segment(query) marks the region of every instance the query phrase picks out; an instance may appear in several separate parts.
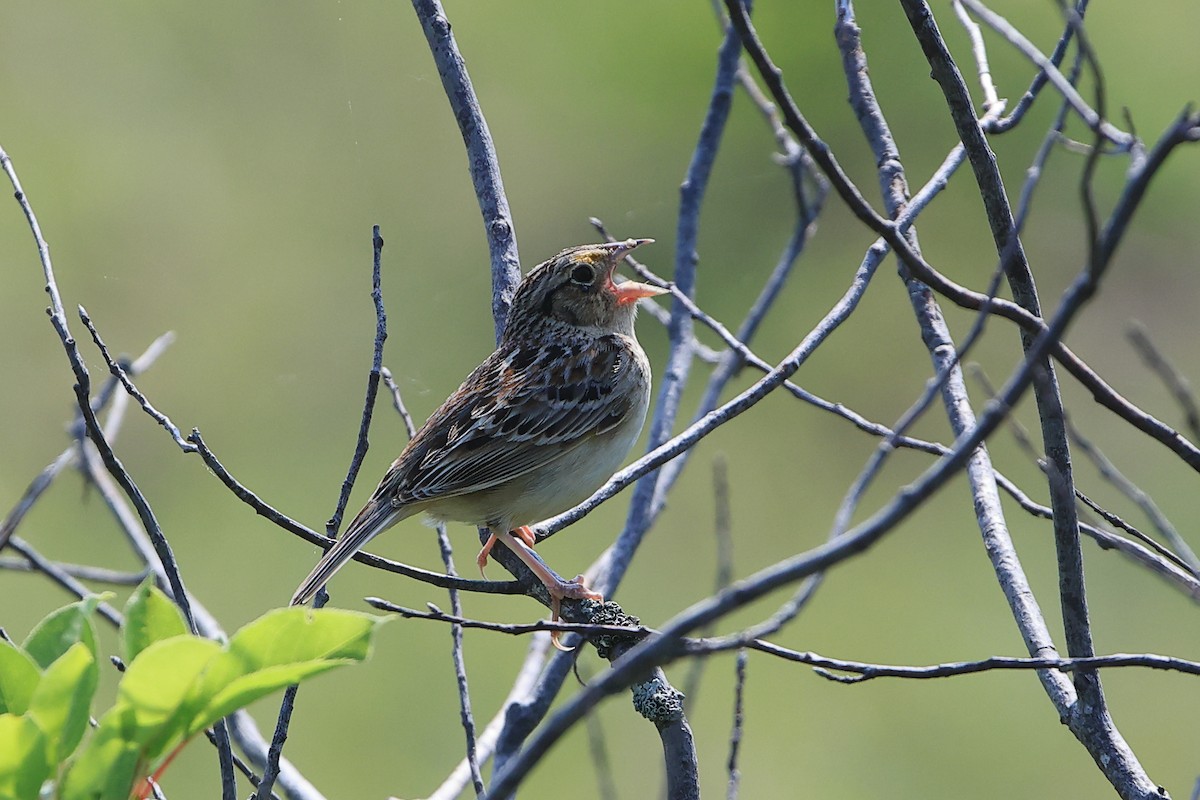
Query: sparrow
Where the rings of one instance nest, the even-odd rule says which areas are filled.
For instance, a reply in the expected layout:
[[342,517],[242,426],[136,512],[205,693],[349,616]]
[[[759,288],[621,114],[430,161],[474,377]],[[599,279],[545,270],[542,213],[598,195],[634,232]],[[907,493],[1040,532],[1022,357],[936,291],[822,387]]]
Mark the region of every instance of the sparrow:
[[588,588],[582,575],[568,582],[549,569],[533,550],[534,538],[530,525],[578,505],[598,488],[617,470],[641,431],[650,401],[651,366],[634,333],[637,300],[665,293],[666,289],[632,281],[614,282],[614,270],[628,252],[652,239],[631,239],[569,248],[531,270],[515,291],[505,331],[497,348],[426,421],[393,463],[370,498],[292,596],[292,605],[305,604],[349,559],[375,537],[402,520],[423,513],[434,522],[466,522],[491,532],[476,561],[481,571],[497,541],[511,549],[543,583],[551,599],[552,620],[557,620],[563,598],[603,600],[600,594]]

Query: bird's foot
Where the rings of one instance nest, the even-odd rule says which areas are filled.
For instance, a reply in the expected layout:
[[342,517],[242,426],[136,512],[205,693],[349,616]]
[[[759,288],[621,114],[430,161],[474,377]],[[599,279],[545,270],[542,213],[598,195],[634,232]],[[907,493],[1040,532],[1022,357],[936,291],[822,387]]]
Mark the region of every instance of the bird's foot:
[[[551,623],[560,622],[560,608],[561,600],[566,599],[583,600],[585,599],[603,603],[604,599],[602,594],[588,588],[585,575],[577,575],[572,581],[565,581],[558,579],[553,583],[544,581],[550,597]],[[561,651],[568,652],[575,648],[565,646],[560,642],[560,631],[551,631],[551,642],[553,646]]]

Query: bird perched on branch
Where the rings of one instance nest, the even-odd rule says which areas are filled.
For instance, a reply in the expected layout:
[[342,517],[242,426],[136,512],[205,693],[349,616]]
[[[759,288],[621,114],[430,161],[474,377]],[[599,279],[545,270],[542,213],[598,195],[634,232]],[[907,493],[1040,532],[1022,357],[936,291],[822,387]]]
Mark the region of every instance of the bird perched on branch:
[[552,619],[558,620],[561,599],[603,599],[587,587],[581,575],[567,582],[548,568],[533,550],[534,538],[529,525],[573,507],[591,495],[620,465],[643,426],[649,402],[651,375],[649,363],[634,334],[636,301],[668,290],[632,281],[614,283],[613,273],[624,255],[650,238],[568,248],[531,271],[517,288],[500,345],[431,416],[396,459],[363,509],[293,594],[292,605],[305,603],[366,543],[399,521],[423,512],[435,521],[460,521],[489,529],[491,535],[476,559],[481,572],[497,540],[509,547],[544,584],[551,598]]

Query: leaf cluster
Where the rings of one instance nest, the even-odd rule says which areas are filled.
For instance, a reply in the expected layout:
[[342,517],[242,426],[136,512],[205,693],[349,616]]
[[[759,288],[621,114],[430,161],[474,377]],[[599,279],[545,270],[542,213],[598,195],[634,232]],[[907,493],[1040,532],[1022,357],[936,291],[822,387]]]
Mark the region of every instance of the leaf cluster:
[[113,705],[96,720],[90,712],[99,677],[99,656],[93,616],[103,597],[93,595],[51,613],[36,626],[21,645],[0,640],[0,798],[24,800],[50,795],[64,800],[120,800],[144,796],[178,750],[197,734],[227,715],[272,692],[343,665],[365,660],[379,618],[343,610],[276,609],[247,624],[223,644],[191,634],[176,604],[148,581],[135,591],[126,605],[120,636],[121,658],[126,667]]

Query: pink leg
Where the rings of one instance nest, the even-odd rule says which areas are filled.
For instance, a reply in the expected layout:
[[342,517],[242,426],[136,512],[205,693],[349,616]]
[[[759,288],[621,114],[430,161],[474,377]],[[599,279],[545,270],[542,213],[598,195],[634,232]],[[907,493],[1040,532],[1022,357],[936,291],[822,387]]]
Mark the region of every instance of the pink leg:
[[[526,538],[532,538],[532,533],[527,527],[515,531],[520,538],[515,537],[510,532],[492,529],[492,537],[488,540],[499,539],[517,555],[543,583],[551,599],[552,621],[557,622],[560,618],[560,604],[562,599],[589,599],[602,602],[603,596],[587,587],[582,574],[571,581],[565,581],[548,568],[536,555],[530,545],[526,543]],[[558,632],[552,632],[551,639],[554,646],[561,650],[571,650],[560,644]]]
[[534,549],[536,542],[536,538],[530,526],[520,526],[511,532],[523,541],[530,549]]
[[[497,540],[496,534],[492,532],[477,556],[477,565],[482,576],[486,578],[485,568],[487,564],[490,554]],[[522,526],[511,532],[521,539],[532,550],[536,543],[536,539],[532,529],[528,526]]]

